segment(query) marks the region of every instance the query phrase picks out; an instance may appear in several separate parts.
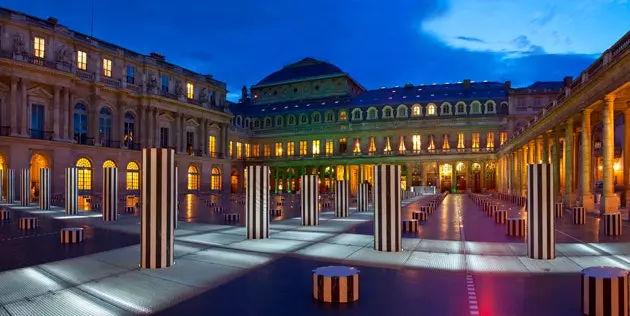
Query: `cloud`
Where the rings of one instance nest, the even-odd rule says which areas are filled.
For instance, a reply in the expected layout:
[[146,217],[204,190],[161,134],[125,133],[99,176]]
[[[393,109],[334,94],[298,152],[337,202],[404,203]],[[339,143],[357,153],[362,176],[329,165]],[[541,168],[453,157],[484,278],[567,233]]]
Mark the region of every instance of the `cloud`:
[[456,39],[464,41],[473,42],[482,43],[486,43],[485,41],[478,38],[473,37],[461,36],[457,36]]
[[553,7],[543,12],[537,12],[531,22],[534,26],[541,27],[543,27],[549,24],[556,16],[556,9],[557,8]]

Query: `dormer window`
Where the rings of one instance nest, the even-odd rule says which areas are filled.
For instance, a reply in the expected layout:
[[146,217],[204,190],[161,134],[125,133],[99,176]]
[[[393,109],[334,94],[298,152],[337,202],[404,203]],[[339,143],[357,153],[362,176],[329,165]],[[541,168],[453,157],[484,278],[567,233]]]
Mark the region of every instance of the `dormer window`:
[[383,114],[384,118],[391,118],[392,116],[392,109],[388,108],[384,110]]
[[347,121],[347,112],[345,111],[340,111],[339,114],[339,120],[342,121]]

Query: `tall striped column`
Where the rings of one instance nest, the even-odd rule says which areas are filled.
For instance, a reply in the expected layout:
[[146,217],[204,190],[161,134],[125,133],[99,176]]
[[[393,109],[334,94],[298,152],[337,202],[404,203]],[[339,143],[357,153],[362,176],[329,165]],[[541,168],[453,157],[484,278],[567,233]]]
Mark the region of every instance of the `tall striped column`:
[[374,248],[378,251],[396,252],[402,250],[401,219],[401,202],[400,189],[401,167],[397,165],[376,165],[374,172],[374,223],[375,227],[374,236]]
[[366,183],[362,183],[358,185],[357,194],[357,211],[360,212],[364,212],[368,211],[369,191],[369,185]]
[[49,168],[40,168],[39,171],[40,175],[39,182],[40,182],[39,189],[39,208],[42,210],[50,210],[51,204],[51,190],[50,186],[51,182],[51,172]]
[[73,167],[71,168],[65,168],[65,213],[73,215],[78,213],[78,169]]
[[118,184],[117,186],[118,178],[118,171],[116,167],[110,167],[108,168],[103,168],[103,180],[102,187],[103,191],[102,196],[102,217],[103,221],[116,221],[118,216]]
[[3,192],[4,185],[3,187],[4,182],[3,171],[5,170],[0,169],[0,201],[3,201]]
[[528,181],[527,200],[528,232],[527,238],[528,248],[528,257],[535,259],[542,259],[546,260],[555,258],[555,235],[554,224],[555,218],[554,213],[553,166],[550,164],[528,164]]
[[319,216],[318,212],[319,202],[319,186],[318,182],[319,178],[317,175],[302,175],[301,178],[302,189],[301,196],[301,208],[302,226],[314,226],[319,225]]
[[175,198],[176,208],[174,214],[174,227],[178,229],[178,225],[179,207],[179,198],[178,191],[179,183],[178,168],[179,167],[175,166],[175,176],[174,180],[175,190]]
[[270,171],[268,166],[255,165],[247,166],[246,212],[246,230],[248,239],[264,239],[269,238],[269,205],[270,201],[269,190],[269,178]]
[[8,168],[6,177],[7,179],[7,188],[6,201],[9,205],[15,203],[15,170],[13,169],[9,169]]
[[176,207],[175,186],[175,155],[174,150],[165,148],[143,148],[142,153],[142,200],[141,223],[141,250],[140,267],[149,269],[164,268],[173,265],[174,261],[174,215]]
[[336,217],[347,217],[349,214],[349,185],[347,180],[336,180],[335,183],[335,213]]
[[30,169],[25,168],[21,168],[23,169],[20,169],[20,205],[23,206],[29,206],[30,204]]

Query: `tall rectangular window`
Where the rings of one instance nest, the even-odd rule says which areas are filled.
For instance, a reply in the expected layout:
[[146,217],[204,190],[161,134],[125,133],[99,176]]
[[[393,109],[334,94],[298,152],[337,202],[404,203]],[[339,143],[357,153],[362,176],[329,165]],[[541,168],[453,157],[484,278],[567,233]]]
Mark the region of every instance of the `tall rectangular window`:
[[87,70],[87,53],[83,51],[77,51],[77,68],[81,70]]
[[306,156],[308,153],[308,145],[307,141],[303,140],[301,141],[300,142],[300,156]]
[[188,150],[192,150],[193,149],[194,139],[194,132],[191,131],[187,131],[186,134],[186,145]]
[[295,142],[291,141],[289,142],[287,142],[287,151],[286,155],[289,157],[293,157],[295,154]]
[[130,65],[128,65],[126,69],[126,82],[132,84],[134,84],[135,80],[135,67]]
[[433,152],[435,149],[435,136],[433,135],[429,135],[429,143],[427,149],[429,152]]
[[253,157],[260,157],[260,145],[258,144],[254,144],[253,147]]
[[354,140],[353,149],[353,153],[355,154],[359,154],[361,153],[360,138],[355,138]]
[[391,153],[392,149],[391,148],[391,141],[389,136],[385,137],[385,140],[384,153],[387,154]]
[[33,53],[35,57],[40,58],[45,58],[45,39],[41,37],[34,37],[33,48]]
[[161,127],[160,130],[160,147],[165,148],[167,148],[169,145],[169,128],[167,127]]
[[35,104],[31,104],[31,137],[37,139],[44,139],[44,122],[45,114],[44,116],[45,109],[43,105]]
[[245,156],[246,158],[250,158],[251,156],[251,145],[249,143],[245,143]]
[[315,155],[319,155],[320,153],[320,140],[313,140],[312,143],[312,154]]
[[376,152],[375,137],[371,136],[369,139],[368,154],[374,154]]
[[326,156],[330,156],[334,155],[334,141],[330,139],[327,139],[325,143],[325,154]]
[[413,150],[416,153],[420,152],[422,143],[421,140],[421,135],[416,134],[412,136]]
[[242,143],[240,142],[236,142],[236,158],[238,159],[242,159]]
[[495,133],[493,132],[487,132],[486,143],[486,148],[489,150],[493,150],[494,148],[494,139]]
[[400,154],[404,154],[406,151],[405,138],[402,134],[399,139],[399,146],[398,150]]
[[457,149],[465,149],[465,140],[464,133],[458,133],[458,138]]
[[233,158],[233,142],[231,141],[229,141],[228,146],[228,154],[230,158]]
[[216,136],[210,135],[212,136],[208,136],[208,151],[211,157],[216,157]]
[[472,133],[472,151],[478,151],[480,147],[480,133]]
[[282,142],[279,142],[275,143],[275,156],[278,157],[282,157],[283,155],[283,144]]
[[445,151],[450,151],[450,143],[449,136],[448,134],[444,134],[443,137],[443,143],[442,150]]
[[104,58],[103,59],[103,75],[107,77],[112,77],[112,62],[110,59]]
[[343,154],[347,152],[347,139],[345,138],[340,138],[339,141],[339,151],[342,155]]
[[187,83],[186,88],[187,86],[187,98],[190,99],[194,99],[194,85],[191,83]]
[[500,145],[503,145],[506,141],[507,143],[508,135],[507,131],[501,131],[500,134]]
[[271,148],[270,144],[264,144],[263,149],[263,154],[265,158],[267,158],[271,157]]
[[169,79],[167,75],[162,75],[161,78],[161,91],[164,92],[168,92],[169,90]]

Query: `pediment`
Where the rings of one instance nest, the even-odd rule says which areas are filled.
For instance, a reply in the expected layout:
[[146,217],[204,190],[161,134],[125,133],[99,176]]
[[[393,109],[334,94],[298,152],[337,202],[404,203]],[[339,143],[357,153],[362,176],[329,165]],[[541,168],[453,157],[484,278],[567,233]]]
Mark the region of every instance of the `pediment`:
[[7,85],[1,82],[0,83],[0,91],[7,92],[9,92],[10,91],[10,87]]
[[170,121],[174,121],[174,119],[170,114],[166,113],[163,113],[159,115],[159,119],[162,120]]
[[216,123],[211,123],[209,126],[209,128],[213,130],[220,131],[221,129],[221,127]]
[[195,127],[199,126],[199,124],[195,119],[191,118],[190,118],[185,121],[185,126],[190,127]]
[[31,96],[35,96],[45,98],[52,98],[53,96],[52,94],[45,89],[40,86],[37,86],[26,90],[28,91],[27,92],[27,95]]

